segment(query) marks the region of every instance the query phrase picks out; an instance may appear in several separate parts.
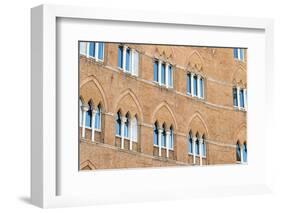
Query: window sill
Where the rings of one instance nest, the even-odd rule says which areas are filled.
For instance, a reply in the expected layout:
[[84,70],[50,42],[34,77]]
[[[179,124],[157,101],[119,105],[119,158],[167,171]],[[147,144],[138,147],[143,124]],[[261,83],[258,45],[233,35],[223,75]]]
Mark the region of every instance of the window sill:
[[[172,148],[168,148],[169,151],[174,151],[174,149]],[[159,146],[157,145],[153,145],[153,147],[159,148]],[[165,149],[166,151],[166,147],[161,147],[161,149]]]

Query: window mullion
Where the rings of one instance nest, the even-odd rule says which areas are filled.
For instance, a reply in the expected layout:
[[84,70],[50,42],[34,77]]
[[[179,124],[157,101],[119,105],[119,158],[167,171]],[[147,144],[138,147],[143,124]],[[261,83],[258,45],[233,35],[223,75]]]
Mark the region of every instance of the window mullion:
[[97,61],[98,57],[99,45],[99,42],[95,42],[95,51],[94,55],[95,53],[94,57]]

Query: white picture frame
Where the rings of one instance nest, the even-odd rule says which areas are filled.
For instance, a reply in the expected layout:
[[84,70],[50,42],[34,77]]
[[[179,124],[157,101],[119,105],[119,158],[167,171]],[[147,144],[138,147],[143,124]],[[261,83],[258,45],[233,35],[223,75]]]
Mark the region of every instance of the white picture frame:
[[[271,142],[274,136],[270,134],[271,127],[275,124],[271,122],[273,110],[273,95],[270,91],[274,88],[271,79],[273,75],[273,21],[269,19],[243,18],[237,17],[223,17],[181,14],[164,14],[145,11],[117,11],[110,9],[66,6],[42,5],[31,9],[31,54],[32,58],[31,69],[31,160],[31,200],[33,204],[44,208],[55,207],[98,204],[102,203],[133,202],[144,200],[159,200],[185,198],[197,196],[202,196],[262,193],[271,191],[271,181],[272,175],[269,151]],[[64,145],[57,143],[61,133],[57,131],[59,113],[58,112],[58,92],[59,88],[63,91],[62,85],[57,72],[60,67],[58,59],[58,34],[71,25],[74,20],[91,22],[98,21],[100,27],[103,23],[120,24],[132,23],[145,27],[152,24],[160,28],[193,27],[204,30],[220,29],[226,32],[240,31],[260,34],[259,38],[263,43],[261,48],[263,52],[259,55],[249,55],[249,70],[254,69],[253,57],[260,57],[263,66],[259,68],[261,76],[256,78],[264,90],[257,101],[256,93],[252,92],[258,87],[250,83],[254,74],[249,74],[249,125],[249,137],[257,142],[257,148],[252,147],[252,160],[247,167],[217,166],[198,168],[172,168],[159,169],[103,171],[96,173],[90,177],[90,173],[84,173],[68,182],[67,177],[76,165],[65,166],[65,158],[60,156]],[[127,185],[117,186],[108,181],[114,175],[121,181],[121,177],[127,176],[136,178],[141,182],[140,187],[133,188]],[[157,178],[164,177],[163,183],[170,178],[174,184],[166,184],[163,190],[156,185],[149,185],[148,175],[153,175]],[[253,136],[254,130],[260,128],[259,124],[254,125],[254,119],[266,123],[266,129],[263,137]],[[176,182],[184,183],[184,177],[190,177],[191,180],[199,179],[192,187],[174,183],[179,174],[183,176]],[[91,180],[99,185],[93,185],[97,191],[92,194],[87,192],[86,184]],[[247,40],[241,41],[233,39],[233,46],[247,46]],[[193,39],[190,45],[208,45],[204,39],[200,41]],[[104,33],[97,36],[110,41],[104,28]],[[175,41],[162,39],[160,43],[174,44]],[[125,32],[115,39],[127,40]],[[261,154],[264,160],[260,160],[262,146],[266,147],[267,152]],[[209,172],[213,185],[204,178]],[[224,182],[219,180],[219,175],[224,175],[228,180]],[[262,177],[256,177],[251,185],[251,178],[261,174]],[[263,146],[260,142],[263,138],[266,142]],[[200,186],[198,181],[203,181],[205,185]],[[259,103],[251,113],[255,103]],[[256,159],[261,165],[257,168]],[[130,41],[138,41],[133,39],[134,32]],[[245,183],[238,178],[245,178]],[[62,22],[68,20],[67,26]],[[214,39],[210,31],[210,39]],[[253,171],[253,174],[248,174],[248,171]],[[108,188],[113,189],[108,194]],[[72,149],[65,148],[66,152]],[[64,189],[71,186],[68,191]],[[81,39],[87,40],[87,36]],[[233,177],[233,171],[237,175]],[[77,138],[72,139],[77,142]],[[70,193],[76,191],[80,193]]]

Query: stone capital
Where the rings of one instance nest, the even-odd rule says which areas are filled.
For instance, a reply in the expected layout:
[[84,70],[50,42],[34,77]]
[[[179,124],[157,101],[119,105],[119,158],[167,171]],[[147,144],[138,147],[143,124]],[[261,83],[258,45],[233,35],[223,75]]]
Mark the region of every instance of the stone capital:
[[84,111],[84,112],[89,110],[89,106],[88,105],[84,105],[84,103],[81,107],[82,111]]

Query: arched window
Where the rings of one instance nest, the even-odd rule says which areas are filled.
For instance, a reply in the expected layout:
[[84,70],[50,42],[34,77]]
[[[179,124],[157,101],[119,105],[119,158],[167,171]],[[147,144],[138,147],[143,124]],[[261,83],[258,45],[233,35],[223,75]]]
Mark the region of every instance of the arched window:
[[153,143],[154,145],[158,145],[158,134],[157,123],[154,124],[153,135]]
[[164,123],[162,127],[163,129],[161,137],[161,145],[162,147],[166,147],[166,133],[165,126]]
[[116,135],[121,136],[121,116],[120,112],[118,112],[115,117],[116,126],[115,124],[116,128]]
[[92,106],[91,102],[88,102],[88,106],[89,108],[87,112],[86,113],[85,126],[89,128],[91,128],[92,124],[91,125],[92,117]]
[[195,151],[196,155],[199,155],[199,149],[200,147],[199,138],[197,137],[195,145]]
[[193,80],[193,95],[196,96],[198,95],[197,88],[197,77],[198,76],[194,75]]
[[239,140],[236,145],[236,161],[240,162],[241,160],[241,152],[239,142]]
[[128,112],[126,115],[126,121],[124,125],[124,137],[128,138],[129,136],[129,121],[130,123],[129,118]]
[[243,162],[247,162],[247,147],[246,142],[244,142],[243,147]]
[[161,65],[161,84],[164,85],[166,81],[165,66],[165,65],[163,62]]
[[132,137],[133,141],[137,142],[138,134],[138,125],[137,118],[135,115],[132,120]]
[[95,129],[99,129],[100,131],[101,127],[101,107],[99,104],[96,110],[95,119]]
[[170,128],[170,147],[168,148],[173,149],[174,143],[173,129],[172,125]]
[[83,118],[82,115],[83,117],[82,106],[82,102],[80,98],[79,100],[79,125],[82,126],[83,124]]
[[192,154],[193,152],[193,146],[192,137],[192,133],[190,130],[188,140],[188,152]]
[[206,148],[205,137],[203,134],[202,140],[203,138],[202,147],[202,156],[204,156],[205,158],[206,154]]

